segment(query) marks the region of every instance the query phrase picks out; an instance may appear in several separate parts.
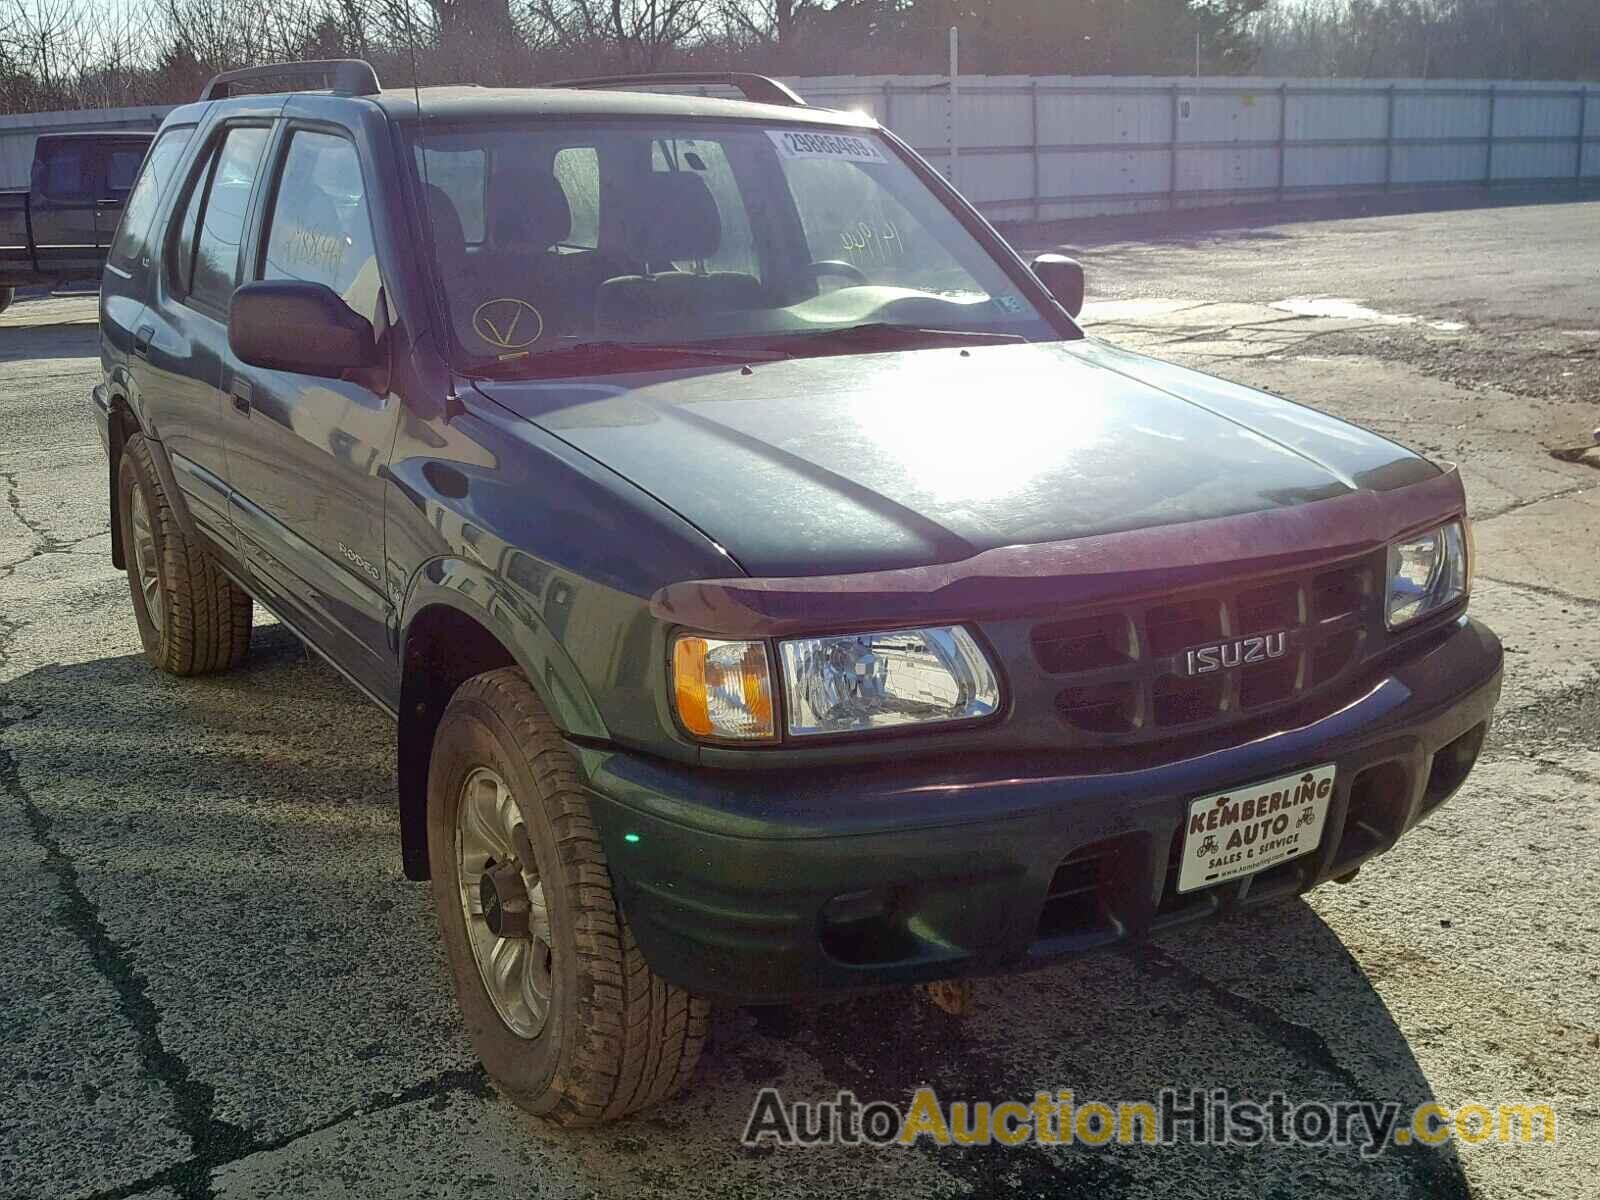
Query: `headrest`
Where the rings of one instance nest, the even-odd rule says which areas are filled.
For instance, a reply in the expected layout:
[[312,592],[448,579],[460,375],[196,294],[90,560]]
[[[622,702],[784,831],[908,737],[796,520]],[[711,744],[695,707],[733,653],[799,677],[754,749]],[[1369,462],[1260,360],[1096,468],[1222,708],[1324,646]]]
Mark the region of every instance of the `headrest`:
[[570,204],[560,184],[552,173],[534,168],[517,167],[498,170],[490,181],[489,208],[490,239],[501,247],[516,245],[544,250],[570,237],[572,222]]
[[465,259],[466,241],[462,222],[454,201],[447,192],[437,185],[429,185],[426,189],[426,207],[436,250],[442,267],[448,267]]
[[636,256],[652,263],[710,258],[716,254],[721,242],[721,218],[711,193],[703,179],[688,171],[655,174],[634,217],[637,224],[628,240]]

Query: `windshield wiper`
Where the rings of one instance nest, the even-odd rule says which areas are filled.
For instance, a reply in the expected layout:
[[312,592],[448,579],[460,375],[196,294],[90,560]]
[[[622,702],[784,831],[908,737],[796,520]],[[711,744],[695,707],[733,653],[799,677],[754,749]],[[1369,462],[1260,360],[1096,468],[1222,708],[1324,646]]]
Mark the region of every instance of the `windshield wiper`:
[[783,350],[763,348],[742,350],[689,343],[665,343],[595,340],[573,343],[503,358],[492,364],[480,364],[482,369],[492,372],[539,373],[569,365],[594,365],[595,361],[608,359],[631,363],[646,360],[680,361],[685,360],[716,361],[744,364],[773,361],[789,358]]
[[984,344],[1020,343],[1029,340],[1020,334],[975,330],[960,330],[901,325],[888,322],[870,322],[843,327],[811,331],[785,336],[783,343],[798,341],[823,344],[834,343],[883,345],[891,347],[971,343]]

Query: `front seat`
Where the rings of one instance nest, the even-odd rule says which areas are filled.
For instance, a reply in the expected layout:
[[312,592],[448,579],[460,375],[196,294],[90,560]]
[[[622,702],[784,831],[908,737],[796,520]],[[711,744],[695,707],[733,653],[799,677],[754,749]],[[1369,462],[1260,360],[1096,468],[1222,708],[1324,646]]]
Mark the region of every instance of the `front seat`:
[[493,294],[525,300],[539,310],[546,329],[540,344],[557,337],[589,334],[599,288],[602,281],[627,268],[596,250],[560,247],[571,235],[573,221],[569,199],[553,172],[536,167],[519,165],[497,171],[489,182],[488,213],[490,252],[484,261],[484,283]]
[[[626,236],[631,255],[646,264],[645,273],[611,278],[600,287],[595,320],[602,334],[644,332],[665,327],[692,330],[699,314],[751,310],[766,306],[761,282],[751,274],[705,270],[704,262],[718,253],[722,239],[721,216],[705,180],[687,171],[655,173],[632,212]],[[692,263],[692,270],[681,270],[679,263]]]

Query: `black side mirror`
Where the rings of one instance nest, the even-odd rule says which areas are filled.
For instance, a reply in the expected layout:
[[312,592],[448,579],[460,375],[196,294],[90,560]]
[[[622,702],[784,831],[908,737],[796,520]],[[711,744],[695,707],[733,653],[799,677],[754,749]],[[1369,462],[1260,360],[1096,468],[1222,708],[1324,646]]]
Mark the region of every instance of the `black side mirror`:
[[1083,308],[1085,293],[1085,277],[1082,265],[1074,259],[1057,253],[1046,253],[1035,258],[1031,265],[1033,272],[1057,301],[1075,319]]
[[345,372],[375,366],[379,357],[372,323],[355,312],[325,284],[277,280],[248,283],[233,293],[228,324],[229,346],[242,362],[259,367],[336,378]]

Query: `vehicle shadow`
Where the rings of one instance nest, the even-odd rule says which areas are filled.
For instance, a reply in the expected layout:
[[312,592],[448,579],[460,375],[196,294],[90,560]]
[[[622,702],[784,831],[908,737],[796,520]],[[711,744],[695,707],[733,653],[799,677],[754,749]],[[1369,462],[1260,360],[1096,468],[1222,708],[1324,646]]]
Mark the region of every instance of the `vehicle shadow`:
[[[248,663],[226,676],[181,681],[158,674],[137,654],[38,668],[0,685],[0,756],[23,803],[68,861],[123,970],[141,979],[173,1052],[216,1089],[216,1102],[259,1139],[285,1138],[362,1103],[473,1065],[435,932],[429,889],[401,879],[390,721],[278,625],[259,628]],[[975,1014],[956,1019],[908,989],[794,1007],[719,1010],[694,1089],[642,1118],[597,1131],[559,1131],[491,1101],[480,1117],[576,1155],[601,1195],[713,1153],[757,1191],[780,1184],[798,1165],[791,1155],[736,1145],[760,1087],[777,1086],[788,1101],[832,1099],[839,1090],[904,1105],[917,1087],[931,1084],[943,1100],[1032,1102],[1036,1092],[1071,1090],[1078,1102],[1156,1101],[1162,1089],[1224,1091],[1230,1100],[1395,1100],[1405,1113],[1435,1097],[1423,1068],[1371,979],[1312,907],[1299,899],[1244,919],[977,985]],[[1464,1197],[1470,1192],[1454,1148],[1409,1145],[1364,1158],[1356,1149],[1258,1145],[935,1147],[925,1142],[898,1163],[961,1181],[971,1194],[1102,1198],[1137,1186],[1192,1195],[1356,1195]]]
[[25,298],[20,297],[0,314],[0,362],[55,359],[65,357],[94,358],[98,356],[97,297],[86,296]]

